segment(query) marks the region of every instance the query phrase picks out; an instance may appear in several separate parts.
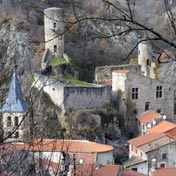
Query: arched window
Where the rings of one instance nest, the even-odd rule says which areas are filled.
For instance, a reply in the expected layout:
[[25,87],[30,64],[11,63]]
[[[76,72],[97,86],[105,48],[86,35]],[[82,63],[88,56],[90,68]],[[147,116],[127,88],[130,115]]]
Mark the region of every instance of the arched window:
[[7,118],[7,127],[10,127],[12,124],[11,117],[9,115]]
[[14,121],[14,126],[17,127],[18,125],[18,118],[19,117],[15,116]]

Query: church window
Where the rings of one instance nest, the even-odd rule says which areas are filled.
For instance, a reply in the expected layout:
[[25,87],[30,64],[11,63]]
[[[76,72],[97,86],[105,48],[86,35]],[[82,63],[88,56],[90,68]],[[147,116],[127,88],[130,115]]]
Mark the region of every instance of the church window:
[[156,89],[156,98],[161,98],[162,96],[162,86],[157,86]]
[[15,116],[14,123],[15,127],[19,126],[18,125],[18,118],[19,117]]
[[57,52],[57,45],[54,45],[54,52]]
[[132,99],[138,99],[138,88],[132,88]]
[[7,127],[10,127],[12,124],[11,117],[9,115],[7,118]]

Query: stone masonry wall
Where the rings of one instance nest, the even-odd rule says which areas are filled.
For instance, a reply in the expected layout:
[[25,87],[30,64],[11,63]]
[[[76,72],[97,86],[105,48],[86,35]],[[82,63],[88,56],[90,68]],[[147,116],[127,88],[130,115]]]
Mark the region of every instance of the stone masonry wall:
[[135,73],[140,73],[140,66],[138,65],[113,65],[111,66],[102,66],[96,67],[95,74],[95,80],[99,83],[107,82],[108,81],[112,79],[112,71],[117,70],[127,70],[131,71]]
[[[126,94],[125,96],[126,98],[127,112],[129,123],[130,124],[135,121],[135,119],[131,117],[136,117],[136,115],[143,113],[145,110],[145,103],[149,101],[149,110],[159,111],[157,110],[159,110],[166,115],[168,119],[172,120],[174,115],[174,96],[173,87],[171,84],[162,82],[161,81],[138,75],[139,74],[128,73],[125,85],[126,85],[125,90]],[[158,86],[162,86],[162,97],[157,99],[156,94],[156,87]],[[132,88],[138,88],[138,99],[132,99]]]
[[99,108],[106,104],[109,104],[111,101],[111,87],[107,86],[88,87],[74,86],[68,86],[64,87],[64,98],[65,96],[64,104],[64,108],[67,109],[71,108],[76,109],[84,109]]

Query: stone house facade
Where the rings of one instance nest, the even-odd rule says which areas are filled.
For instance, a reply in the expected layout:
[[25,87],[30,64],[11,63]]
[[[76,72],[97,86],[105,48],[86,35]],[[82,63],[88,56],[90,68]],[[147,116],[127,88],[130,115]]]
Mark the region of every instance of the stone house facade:
[[150,134],[145,135],[129,140],[129,157],[130,159],[128,161],[124,162],[124,167],[130,169],[138,171],[142,173],[150,175],[153,169],[164,167],[175,167],[176,153],[176,142],[173,138],[166,134],[161,133],[163,134],[150,133]]
[[152,110],[166,115],[167,119],[172,120],[174,116],[174,92],[173,87],[171,84],[167,83],[154,79],[137,74],[130,72],[127,70],[118,70],[112,72],[112,97],[114,101],[119,101],[117,104],[119,109],[124,112],[122,112],[126,118],[127,119],[125,119],[130,131],[134,133],[136,133],[136,116],[148,110]]

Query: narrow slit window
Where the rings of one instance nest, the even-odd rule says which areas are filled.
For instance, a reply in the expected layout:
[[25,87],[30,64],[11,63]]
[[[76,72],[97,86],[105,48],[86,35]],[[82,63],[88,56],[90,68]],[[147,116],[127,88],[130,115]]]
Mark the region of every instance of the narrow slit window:
[[55,30],[56,26],[56,22],[53,23],[53,27]]
[[54,45],[54,51],[56,54],[57,50],[57,45]]

